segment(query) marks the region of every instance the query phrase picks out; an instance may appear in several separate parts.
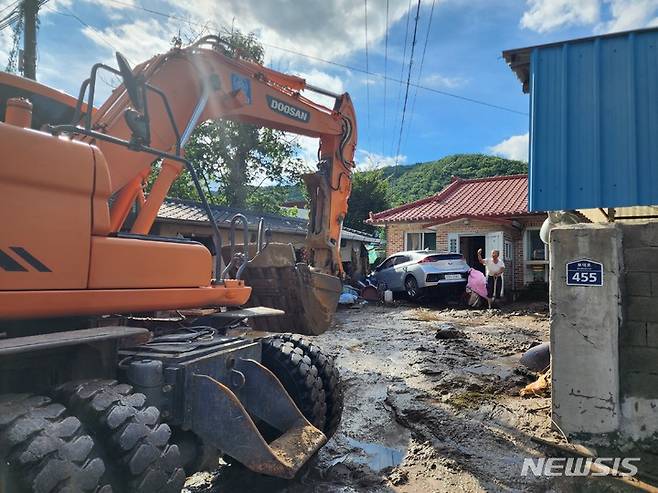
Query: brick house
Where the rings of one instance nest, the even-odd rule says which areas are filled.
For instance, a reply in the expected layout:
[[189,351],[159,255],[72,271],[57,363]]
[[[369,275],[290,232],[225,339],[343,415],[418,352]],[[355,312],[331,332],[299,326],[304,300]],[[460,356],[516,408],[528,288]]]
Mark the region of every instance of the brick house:
[[481,268],[477,260],[477,249],[482,248],[487,254],[493,249],[498,249],[506,264],[505,287],[514,291],[519,291],[531,284],[547,284],[549,274],[547,249],[539,237],[539,230],[546,217],[546,213],[529,213],[528,208],[528,175],[513,175],[478,179],[453,178],[450,184],[437,194],[391,209],[371,215],[367,223],[385,227],[387,241],[386,252],[387,256],[403,250],[432,249],[462,253],[470,266]]

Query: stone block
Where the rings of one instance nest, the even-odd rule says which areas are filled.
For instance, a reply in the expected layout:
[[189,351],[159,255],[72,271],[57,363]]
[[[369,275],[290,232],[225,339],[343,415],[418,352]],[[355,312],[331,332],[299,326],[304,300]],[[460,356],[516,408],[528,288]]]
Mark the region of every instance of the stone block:
[[[622,374],[621,381],[621,391],[624,397],[633,397],[643,399],[658,399],[658,374],[647,374],[646,372],[638,371],[627,371]],[[654,421],[654,429],[657,427]]]
[[645,322],[626,321],[621,328],[621,342],[623,346],[639,346],[643,347],[647,345],[647,323]]
[[658,273],[658,247],[643,247],[639,248],[629,248],[624,251],[624,264],[627,272],[647,272]]
[[654,348],[658,348],[658,323],[648,323],[646,328],[647,342],[647,346]]
[[658,247],[658,223],[654,222],[646,222],[648,223],[634,224],[622,224],[623,236],[624,249],[651,246]]
[[635,372],[658,375],[658,348],[646,347],[625,347],[623,353],[624,367],[624,371]]
[[626,316],[629,321],[658,322],[658,299],[650,296],[629,296],[626,297]]
[[652,274],[645,272],[628,272],[625,279],[626,291],[626,295],[649,296],[652,292]]

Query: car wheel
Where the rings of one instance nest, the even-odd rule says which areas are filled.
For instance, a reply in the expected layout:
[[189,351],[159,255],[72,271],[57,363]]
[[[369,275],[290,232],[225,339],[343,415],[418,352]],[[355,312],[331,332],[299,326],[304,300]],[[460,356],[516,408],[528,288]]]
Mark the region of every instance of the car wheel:
[[408,276],[405,280],[405,290],[409,299],[414,300],[419,298],[420,294],[420,289],[416,280],[414,276]]

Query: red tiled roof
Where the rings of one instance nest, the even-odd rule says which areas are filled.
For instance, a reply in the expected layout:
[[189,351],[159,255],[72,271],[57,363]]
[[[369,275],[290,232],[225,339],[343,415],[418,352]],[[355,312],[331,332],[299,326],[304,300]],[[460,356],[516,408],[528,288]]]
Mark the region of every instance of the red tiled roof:
[[481,218],[496,218],[524,215],[529,215],[527,198],[528,194],[528,180],[527,175],[513,175],[478,179],[469,179],[453,178],[452,182],[440,192],[432,196],[422,199],[391,209],[374,214],[367,222],[377,224],[393,222],[424,221],[446,222],[450,220],[464,217]]

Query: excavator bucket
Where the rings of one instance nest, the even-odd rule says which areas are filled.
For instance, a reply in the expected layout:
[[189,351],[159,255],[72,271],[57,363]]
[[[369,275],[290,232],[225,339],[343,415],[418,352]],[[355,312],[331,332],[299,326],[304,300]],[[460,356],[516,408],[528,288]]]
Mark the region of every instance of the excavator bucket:
[[[275,332],[293,332],[308,335],[319,335],[327,330],[335,313],[343,283],[337,277],[315,271],[305,263],[297,262],[294,249],[291,244],[271,243],[254,258],[255,250],[250,245],[250,261],[240,277],[252,288],[252,294],[247,306],[265,306],[286,311],[284,316],[265,316],[251,320],[256,330]],[[224,261],[228,263],[230,259],[230,247],[224,247],[222,251]],[[242,251],[242,245],[236,245],[236,251]]]

